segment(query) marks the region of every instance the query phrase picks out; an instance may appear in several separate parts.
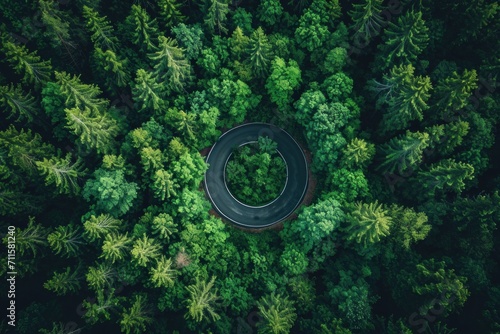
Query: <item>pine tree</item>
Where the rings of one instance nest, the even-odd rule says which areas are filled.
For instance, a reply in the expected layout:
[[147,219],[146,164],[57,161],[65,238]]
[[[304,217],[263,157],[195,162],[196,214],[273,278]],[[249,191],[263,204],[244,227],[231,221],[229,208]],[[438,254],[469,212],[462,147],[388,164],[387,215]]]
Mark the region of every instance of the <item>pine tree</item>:
[[109,290],[111,291],[105,293],[103,290],[98,290],[97,293],[96,299],[93,303],[87,299],[82,302],[83,306],[86,312],[85,312],[84,316],[87,322],[91,324],[95,324],[106,320],[110,320],[111,316],[111,312],[116,310],[119,306],[121,301],[122,301],[123,297],[116,297],[114,289]]
[[118,47],[118,39],[114,35],[114,30],[109,21],[107,21],[105,16],[101,17],[97,11],[84,5],[83,8],[83,15],[86,20],[87,28],[91,34],[91,39],[95,46],[104,50],[109,50],[116,51]]
[[151,269],[150,273],[151,277],[151,281],[155,287],[163,287],[167,288],[173,286],[174,284],[177,273],[177,270],[173,268],[173,264],[171,259],[167,259],[164,255],[161,255],[160,259],[157,261],[156,266]]
[[74,227],[74,225],[71,224],[67,225],[58,226],[53,233],[48,234],[47,240],[50,246],[57,255],[61,254],[67,257],[72,257],[78,255],[80,251],[80,247],[85,243],[82,239],[82,235],[78,227]]
[[163,89],[161,84],[157,83],[153,77],[153,74],[142,69],[138,69],[136,77],[135,84],[132,89],[133,94],[133,98],[136,103],[140,105],[139,111],[146,111],[144,110],[156,111],[158,112],[164,108],[166,104],[163,98]]
[[161,19],[165,22],[165,26],[168,27],[175,26],[177,23],[185,21],[186,18],[181,13],[180,9],[182,5],[175,0],[157,0],[157,3],[160,10]]
[[39,108],[34,97],[31,92],[25,93],[21,87],[21,85],[15,85],[11,84],[8,86],[0,86],[0,106],[7,114],[7,119],[15,118],[15,121],[25,120],[31,123],[37,115]]
[[123,311],[120,322],[121,331],[127,334],[135,333],[137,334],[146,332],[146,325],[147,325],[153,322],[153,318],[151,316],[151,312],[147,304],[147,298],[142,295],[135,295],[132,304],[130,308]]
[[144,173],[146,176],[154,174],[158,170],[163,169],[165,159],[161,150],[159,149],[154,149],[150,147],[145,147],[140,150],[141,163],[144,169]]
[[428,218],[424,212],[416,212],[410,208],[406,208],[395,205],[390,206],[390,215],[392,219],[392,230],[393,240],[405,249],[409,249],[411,244],[421,240],[424,240],[427,236],[432,227],[428,222]]
[[[29,217],[29,221],[27,227],[23,229],[17,227],[15,236],[16,244],[16,252],[22,256],[28,253],[33,257],[35,257],[42,247],[48,246],[47,239],[48,229],[44,227],[40,224],[35,223],[34,217]],[[4,243],[7,241],[4,239]]]
[[80,268],[72,269],[68,266],[65,271],[61,272],[54,272],[52,278],[43,284],[44,288],[50,291],[54,292],[58,295],[64,295],[70,292],[77,292],[80,288],[80,282],[82,278],[80,274]]
[[346,147],[343,152],[344,152],[344,156],[343,163],[352,168],[366,167],[371,161],[375,153],[375,144],[369,143],[362,139],[354,138]]
[[393,173],[397,171],[401,174],[409,171],[416,170],[422,159],[423,150],[429,146],[429,136],[427,133],[413,132],[408,131],[405,135],[392,139],[387,143],[380,146],[381,156],[383,160],[378,169],[388,173]]
[[256,303],[260,314],[263,320],[258,323],[258,332],[264,334],[284,334],[289,333],[297,317],[295,308],[290,300],[285,296],[278,294],[276,295],[274,292],[269,295],[264,296]]
[[108,153],[113,151],[116,143],[114,139],[118,132],[118,126],[116,121],[107,114],[93,116],[91,110],[87,107],[83,111],[79,108],[65,109],[67,122],[67,128],[71,130],[74,134],[78,136],[81,143],[97,150],[98,153]]
[[478,77],[475,70],[468,71],[466,68],[461,75],[454,71],[451,76],[439,81],[435,90],[435,95],[437,99],[436,106],[446,113],[458,111],[468,105],[471,94],[478,87]]
[[353,240],[365,246],[380,241],[382,236],[384,237],[390,234],[390,230],[392,223],[392,218],[388,215],[388,211],[377,201],[368,204],[359,202],[356,205],[354,210],[348,216],[349,225],[346,230],[348,234],[348,239]]
[[185,57],[182,49],[177,46],[177,40],[162,36],[159,36],[159,44],[154,53],[149,55],[150,60],[154,61],[154,77],[157,82],[164,82],[167,87],[171,90],[179,92],[184,91],[185,87],[188,83],[191,77],[191,67],[189,62]]
[[104,113],[109,103],[107,100],[96,97],[103,92],[96,86],[94,85],[83,84],[80,80],[79,76],[71,76],[65,72],[57,72],[56,70],[55,75],[57,82],[60,86],[60,92],[66,99],[65,104],[67,108],[72,108],[76,107],[82,110],[89,109],[94,113]]
[[153,219],[152,224],[152,233],[155,235],[159,235],[160,238],[168,240],[171,238],[169,237],[178,231],[177,226],[172,217],[168,214],[164,213],[161,213]]
[[385,22],[381,14],[382,12],[382,4],[383,0],[364,0],[360,3],[352,3],[353,10],[349,11],[349,15],[354,23],[351,28],[354,32],[354,39],[359,35],[365,40],[368,40],[379,34]]
[[89,267],[86,275],[86,279],[89,287],[93,289],[97,292],[102,291],[106,288],[111,287],[115,278],[116,274],[112,266],[108,264],[100,264],[95,267]]
[[420,171],[417,176],[418,183],[420,184],[431,193],[434,193],[436,189],[450,190],[456,193],[461,193],[461,191],[465,189],[465,181],[474,179],[474,167],[468,163],[458,162],[452,159],[444,159],[430,166],[429,170],[425,171]]
[[6,38],[2,38],[2,50],[6,55],[6,59],[12,66],[15,72],[23,75],[22,81],[25,83],[34,84],[38,89],[51,79],[52,67],[50,61],[42,61],[40,56],[38,56],[36,52],[29,52],[25,46],[16,44]]
[[211,290],[213,289],[216,277],[214,275],[209,282],[204,281],[197,277],[194,284],[187,286],[187,289],[190,295],[187,300],[188,311],[185,315],[186,320],[190,318],[200,323],[202,320],[211,318],[214,322],[215,321],[221,318],[214,310],[215,304],[218,298],[217,289]]
[[219,35],[228,31],[224,24],[227,19],[227,15],[229,11],[228,4],[228,0],[205,0],[207,8],[205,20],[204,20],[209,29],[213,33],[217,31]]
[[98,75],[104,78],[103,82],[104,81],[109,91],[114,91],[118,87],[124,87],[128,85],[130,78],[127,67],[127,61],[119,58],[113,50],[108,50],[104,51],[97,46],[94,50],[93,57],[95,61]]
[[41,161],[36,162],[37,167],[40,172],[45,178],[47,185],[55,184],[59,193],[64,194],[76,194],[79,192],[80,188],[78,181],[85,173],[83,166],[83,161],[78,157],[74,164],[71,160],[71,154],[68,153],[65,158],[56,157],[52,157],[49,159],[45,158]]
[[268,73],[271,60],[272,56],[272,49],[270,44],[268,38],[261,27],[259,27],[252,33],[248,42],[246,51],[248,55],[246,61],[248,63],[256,77],[262,78]]
[[102,257],[112,263],[122,260],[129,251],[132,240],[128,237],[127,233],[121,234],[112,233],[110,234],[106,234],[105,239],[103,243],[102,249],[102,253],[100,257]]
[[45,34],[51,38],[52,45],[57,47],[64,46],[68,53],[70,48],[74,50],[75,46],[71,41],[69,17],[65,12],[60,10],[58,7],[59,2],[52,0],[40,0],[38,1],[41,14],[42,22],[45,26],[47,30]]
[[428,29],[422,17],[422,13],[409,10],[406,14],[399,16],[396,23],[390,22],[383,36],[384,44],[379,46],[381,53],[378,59],[384,64],[380,67],[384,69],[393,64],[401,63],[405,64],[413,62],[417,60],[417,56],[427,47],[429,40]]
[[173,182],[172,174],[162,169],[156,171],[153,177],[153,181],[152,188],[154,192],[155,197],[163,201],[177,194],[176,188],[177,190],[178,186]]
[[89,242],[93,242],[98,239],[102,239],[103,237],[108,236],[119,231],[122,226],[122,221],[113,217],[108,214],[102,214],[98,216],[93,215],[83,224],[85,230],[84,235]]
[[141,266],[145,266],[155,258],[159,256],[159,251],[160,253],[161,246],[155,243],[154,239],[147,237],[145,233],[142,238],[135,240],[133,247],[131,251],[131,254],[134,260]]
[[134,26],[134,31],[132,34],[132,43],[138,46],[143,50],[148,51],[153,49],[158,35],[158,28],[157,24],[156,19],[151,19],[149,15],[145,9],[138,5],[132,5],[130,14],[126,20],[132,28]]

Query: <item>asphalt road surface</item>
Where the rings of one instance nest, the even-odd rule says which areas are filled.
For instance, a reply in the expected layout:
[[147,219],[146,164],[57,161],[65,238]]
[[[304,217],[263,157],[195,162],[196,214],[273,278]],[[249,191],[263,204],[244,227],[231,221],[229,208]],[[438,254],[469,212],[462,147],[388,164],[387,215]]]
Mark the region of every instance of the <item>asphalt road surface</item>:
[[[222,216],[234,223],[249,228],[260,228],[269,226],[281,221],[293,213],[302,201],[307,189],[308,181],[308,174],[307,161],[301,148],[293,138],[285,131],[275,126],[264,123],[250,123],[233,128],[222,135],[214,145],[208,155],[206,160],[210,167],[205,174],[205,190],[215,210]],[[267,136],[274,140],[278,145],[277,149],[286,163],[287,169],[286,184],[279,197],[266,205],[257,207],[243,204],[234,198],[229,191],[225,182],[225,167],[230,156],[235,148],[248,143],[257,141],[259,136]]]

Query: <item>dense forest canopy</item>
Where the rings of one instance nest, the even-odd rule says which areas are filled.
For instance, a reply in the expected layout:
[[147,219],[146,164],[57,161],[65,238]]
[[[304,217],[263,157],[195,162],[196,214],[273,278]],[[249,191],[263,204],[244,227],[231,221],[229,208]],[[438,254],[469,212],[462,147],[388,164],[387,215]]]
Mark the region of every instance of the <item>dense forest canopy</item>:
[[[0,332],[33,333],[344,333],[500,333],[500,188],[499,87],[499,2],[487,0],[355,0],[184,0],[52,0],[0,1],[0,224],[2,237],[1,288],[16,308],[0,321]],[[237,228],[214,214],[201,186],[207,166],[204,153],[224,131],[246,122],[266,122],[287,130],[310,153],[314,190],[308,203],[275,229],[252,233]],[[270,200],[281,188],[279,161],[272,163],[273,145],[268,142],[259,150],[239,154],[238,161],[228,171],[235,187],[249,200]],[[244,165],[275,183],[252,191],[252,184],[242,179]],[[5,280],[15,271],[15,283]]]

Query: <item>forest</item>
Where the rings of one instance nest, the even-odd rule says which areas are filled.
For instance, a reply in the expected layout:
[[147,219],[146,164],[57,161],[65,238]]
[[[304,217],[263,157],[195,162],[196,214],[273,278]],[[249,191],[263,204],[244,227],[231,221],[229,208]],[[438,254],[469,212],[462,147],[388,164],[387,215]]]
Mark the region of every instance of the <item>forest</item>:
[[[0,0],[0,214],[2,315],[0,333],[43,334],[108,333],[199,334],[276,334],[299,333],[324,334],[500,333],[500,136],[499,131],[500,5],[494,0],[49,0]],[[206,151],[229,129],[250,122],[264,122],[288,131],[309,156],[311,196],[289,219],[264,230],[242,229],[216,215],[205,193]],[[264,136],[255,144],[235,149],[226,171],[230,190],[240,200],[254,206],[269,202],[282,191],[284,166],[271,139]]]

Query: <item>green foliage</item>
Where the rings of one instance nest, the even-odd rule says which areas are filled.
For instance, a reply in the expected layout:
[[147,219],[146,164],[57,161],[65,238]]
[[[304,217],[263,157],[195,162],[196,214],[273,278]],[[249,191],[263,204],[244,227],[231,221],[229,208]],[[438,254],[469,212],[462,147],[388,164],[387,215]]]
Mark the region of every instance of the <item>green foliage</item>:
[[16,73],[23,75],[22,81],[25,83],[33,84],[38,88],[50,80],[51,76],[52,68],[50,61],[42,61],[40,56],[37,55],[37,52],[29,52],[25,46],[21,45],[16,45],[13,41],[6,38],[2,38],[2,45],[1,50],[6,54],[6,59],[11,65]]
[[455,70],[451,76],[439,81],[436,87],[435,92],[437,99],[436,106],[441,109],[445,113],[454,112],[463,108],[466,106],[473,90],[477,88],[477,84],[478,78],[475,70],[465,70],[461,76]]
[[155,287],[164,287],[168,288],[174,285],[176,276],[177,274],[177,270],[173,268],[172,259],[168,259],[162,254],[157,262],[155,267],[152,268],[150,272],[151,276],[151,280]]
[[72,257],[77,256],[80,252],[80,246],[86,243],[82,240],[82,236],[81,232],[78,227],[71,225],[62,225],[57,227],[54,232],[50,233],[47,237],[47,241],[52,249],[57,255],[61,254],[67,257]]
[[405,208],[394,205],[390,207],[390,215],[392,219],[392,239],[399,245],[406,249],[409,249],[411,244],[426,238],[432,226],[428,224],[428,218],[424,212],[416,212],[410,208]]
[[102,214],[98,216],[92,215],[89,219],[85,221],[83,225],[85,230],[84,235],[88,240],[92,242],[98,239],[102,239],[103,237],[111,235],[114,233],[119,231],[122,225],[121,220],[115,218],[108,214]]
[[348,214],[348,226],[346,230],[349,240],[354,240],[358,243],[362,244],[366,246],[380,241],[382,237],[389,236],[393,220],[388,211],[383,205],[376,201],[368,204],[359,202],[357,202],[353,210]]
[[259,19],[270,26],[277,24],[279,22],[284,10],[279,0],[262,0],[259,5],[257,11]]
[[140,6],[136,4],[132,5],[130,14],[125,21],[135,30],[132,33],[132,43],[138,46],[143,50],[151,51],[156,43],[156,41],[158,34],[158,28],[157,24],[156,19],[151,19],[147,11]]
[[108,101],[102,98],[96,97],[102,93],[100,89],[95,85],[83,84],[80,80],[79,76],[75,76],[71,77],[68,73],[55,71],[55,77],[59,86],[61,95],[66,98],[65,105],[68,108],[79,108],[80,110],[84,110],[88,109],[95,114],[104,112],[108,105]]
[[154,320],[151,316],[151,312],[147,304],[147,297],[140,295],[135,295],[132,302],[130,308],[125,308],[121,315],[120,325],[121,331],[127,334],[133,334],[131,333],[139,334],[145,332],[148,325]]
[[227,29],[224,24],[227,19],[227,15],[229,11],[228,4],[228,0],[205,0],[207,8],[206,15],[204,21],[208,28],[210,32],[215,33],[216,31],[219,35],[223,33],[227,33]]
[[270,64],[272,59],[272,49],[270,44],[268,38],[261,27],[259,27],[252,33],[248,41],[246,49],[247,56],[246,61],[250,67],[255,76],[255,77],[262,78],[268,73]]
[[185,50],[185,54],[187,59],[196,59],[199,55],[202,50],[204,33],[200,25],[197,24],[188,26],[180,22],[176,27],[172,28],[172,31],[176,34],[176,39],[179,43]]
[[97,71],[98,75],[104,77],[104,81],[107,88],[111,91],[118,87],[126,87],[130,79],[130,76],[127,69],[127,62],[119,58],[116,53],[111,50],[104,51],[100,48],[96,47],[94,51],[93,57],[96,63]]
[[368,40],[379,34],[385,22],[382,16],[382,4],[383,0],[364,0],[359,3],[353,3],[353,9],[349,11],[349,15],[354,23],[351,28],[354,32],[354,38],[363,38],[364,40]]
[[157,4],[160,10],[160,16],[162,20],[167,27],[173,26],[180,22],[184,21],[186,19],[181,13],[180,9],[182,5],[176,0],[156,0]]
[[152,73],[147,72],[143,69],[139,69],[136,75],[135,84],[132,89],[133,93],[133,98],[140,107],[138,111],[144,111],[148,110],[153,111],[160,111],[164,107],[165,103],[163,99],[163,87],[158,83],[155,80]]
[[272,102],[275,102],[281,110],[289,109],[289,105],[292,103],[291,98],[294,90],[299,86],[301,79],[301,72],[297,64],[294,60],[290,60],[287,64],[282,58],[276,57],[271,64],[271,73],[267,80],[266,87],[269,93]]
[[84,198],[88,201],[95,201],[94,205],[96,210],[99,212],[105,212],[110,214],[115,217],[121,216],[128,212],[132,206],[134,200],[137,196],[138,185],[133,182],[127,182],[124,177],[124,172],[121,170],[113,171],[109,171],[102,169],[97,169],[93,175],[94,179],[90,179],[86,182],[82,193]]
[[416,61],[418,56],[424,51],[428,44],[429,38],[429,29],[422,17],[422,12],[417,12],[410,10],[398,17],[396,23],[390,21],[383,36],[384,43],[379,46],[381,52],[380,56],[381,68],[385,69],[392,64],[407,64]]
[[85,5],[83,7],[83,15],[86,20],[87,29],[91,34],[91,39],[94,44],[96,48],[107,50],[117,51],[118,43],[118,39],[114,35],[114,30],[109,21],[106,20],[106,17],[99,16],[99,13],[93,9]]
[[65,271],[59,272],[54,272],[52,278],[45,282],[43,285],[44,288],[57,294],[58,295],[64,295],[68,293],[73,293],[77,292],[80,288],[80,283],[81,279],[79,271],[79,268],[74,269],[67,267]]
[[[45,247],[48,243],[47,244],[47,239],[48,229],[44,227],[40,224],[35,223],[35,218],[30,216],[27,227],[23,229],[17,227],[15,232],[16,248],[16,252],[22,256],[28,253],[34,257],[39,253],[41,248]],[[3,243],[7,245],[8,237],[3,238]]]
[[430,166],[429,170],[419,172],[417,178],[424,188],[430,192],[433,192],[437,189],[449,190],[458,193],[465,189],[465,183],[464,181],[473,179],[474,169],[472,165],[466,163],[458,162],[452,159],[444,159]]
[[67,154],[65,158],[55,157],[48,159],[45,158],[41,161],[37,161],[36,165],[41,174],[45,177],[46,183],[48,185],[55,184],[59,193],[64,194],[78,194],[80,187],[77,180],[84,175],[83,165],[83,161],[79,158],[73,163],[71,158],[71,154]]
[[121,260],[125,258],[125,256],[128,252],[132,241],[127,235],[127,233],[121,234],[111,233],[113,234],[106,234],[105,239],[103,243],[101,257],[114,263]]
[[97,293],[96,300],[92,302],[88,300],[84,300],[82,304],[86,311],[84,315],[85,319],[89,324],[93,324],[103,322],[106,320],[110,320],[112,311],[116,311],[120,304],[122,297],[116,297],[115,294],[114,289],[112,289],[106,293],[102,290],[98,290]]
[[287,297],[273,292],[269,295],[264,296],[256,303],[263,320],[258,323],[258,333],[267,334],[282,334],[289,333],[297,317],[293,303]]
[[375,148],[374,144],[368,142],[362,139],[355,138],[350,142],[348,143],[343,152],[344,156],[343,161],[345,165],[351,168],[356,168],[365,167],[370,164],[375,153]]
[[320,47],[325,43],[327,38],[329,34],[328,28],[324,24],[320,14],[316,13],[309,9],[304,12],[304,13],[300,18],[298,27],[295,31],[295,39],[300,46],[306,49],[310,52],[314,51]]
[[195,283],[186,287],[190,295],[186,301],[188,307],[188,311],[185,315],[185,318],[192,319],[198,323],[204,320],[212,320],[214,321],[220,319],[220,315],[215,310],[216,302],[219,298],[217,294],[217,290],[214,286],[216,277],[214,275],[208,282],[197,277],[196,278]]
[[15,118],[15,121],[25,120],[32,122],[37,115],[39,109],[35,99],[31,94],[31,92],[25,93],[19,84],[16,86],[12,85],[6,86],[0,86],[0,105],[7,115],[7,119]]
[[131,254],[134,260],[141,266],[145,266],[155,258],[159,256],[159,253],[161,248],[154,240],[148,237],[144,234],[142,238],[136,239],[131,250]]
[[113,282],[115,277],[115,273],[112,267],[108,264],[100,264],[95,267],[89,267],[86,275],[86,279],[88,286],[97,292],[102,291],[106,288],[110,287]]

